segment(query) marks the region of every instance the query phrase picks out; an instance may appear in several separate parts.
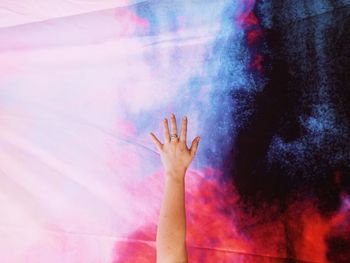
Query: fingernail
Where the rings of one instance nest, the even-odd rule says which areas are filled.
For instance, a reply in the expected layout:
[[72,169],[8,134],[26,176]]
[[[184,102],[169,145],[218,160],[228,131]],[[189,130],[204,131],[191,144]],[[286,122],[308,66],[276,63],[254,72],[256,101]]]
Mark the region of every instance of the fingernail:
[[200,137],[197,138],[198,142],[200,141]]

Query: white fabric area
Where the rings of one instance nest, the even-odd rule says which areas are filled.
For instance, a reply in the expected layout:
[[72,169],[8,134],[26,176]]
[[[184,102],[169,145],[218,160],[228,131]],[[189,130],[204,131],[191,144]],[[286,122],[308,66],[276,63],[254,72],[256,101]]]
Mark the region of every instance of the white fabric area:
[[0,3],[0,27],[7,27],[41,21],[56,18],[81,14],[107,9],[118,7],[123,7],[145,1],[143,0],[88,0],[84,1],[80,0],[18,0],[2,0]]

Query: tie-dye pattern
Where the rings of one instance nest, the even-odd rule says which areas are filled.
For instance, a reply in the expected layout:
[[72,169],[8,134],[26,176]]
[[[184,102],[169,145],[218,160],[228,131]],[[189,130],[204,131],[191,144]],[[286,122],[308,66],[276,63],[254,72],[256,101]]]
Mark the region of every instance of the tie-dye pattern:
[[156,262],[155,239],[163,188],[163,170],[159,156],[147,133],[151,131],[162,137],[161,119],[173,112],[180,117],[187,114],[189,121],[188,140],[198,135],[202,137],[197,156],[186,175],[187,240],[190,262],[318,262],[341,263],[350,261],[350,131],[349,85],[350,81],[350,0],[278,1],[274,0],[138,1],[19,1],[4,0],[0,5],[0,262],[99,262],[129,263]]

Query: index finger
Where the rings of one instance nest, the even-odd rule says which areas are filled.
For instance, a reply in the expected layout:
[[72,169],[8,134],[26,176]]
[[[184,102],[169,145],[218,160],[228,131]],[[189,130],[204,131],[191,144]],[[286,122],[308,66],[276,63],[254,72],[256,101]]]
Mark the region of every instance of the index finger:
[[164,141],[167,143],[171,142],[170,141],[170,134],[169,129],[168,122],[167,118],[164,118],[163,121],[163,129]]
[[180,141],[185,143],[186,145],[187,129],[187,118],[185,115],[182,119],[181,131],[180,140]]

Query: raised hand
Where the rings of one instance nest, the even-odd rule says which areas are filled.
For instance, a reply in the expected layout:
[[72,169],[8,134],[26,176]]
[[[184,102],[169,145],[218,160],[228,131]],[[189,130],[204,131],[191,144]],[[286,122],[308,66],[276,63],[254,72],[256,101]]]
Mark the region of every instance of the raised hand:
[[173,113],[171,117],[171,129],[172,131],[170,135],[168,124],[168,120],[166,118],[163,120],[163,124],[164,144],[162,144],[156,136],[151,132],[150,134],[151,138],[155,144],[160,154],[162,162],[166,172],[166,175],[181,179],[185,174],[187,169],[190,165],[194,158],[197,150],[200,138],[198,135],[192,142],[190,149],[189,150],[186,143],[187,129],[187,118],[185,115],[182,120],[180,139],[177,136],[177,131],[176,118]]

